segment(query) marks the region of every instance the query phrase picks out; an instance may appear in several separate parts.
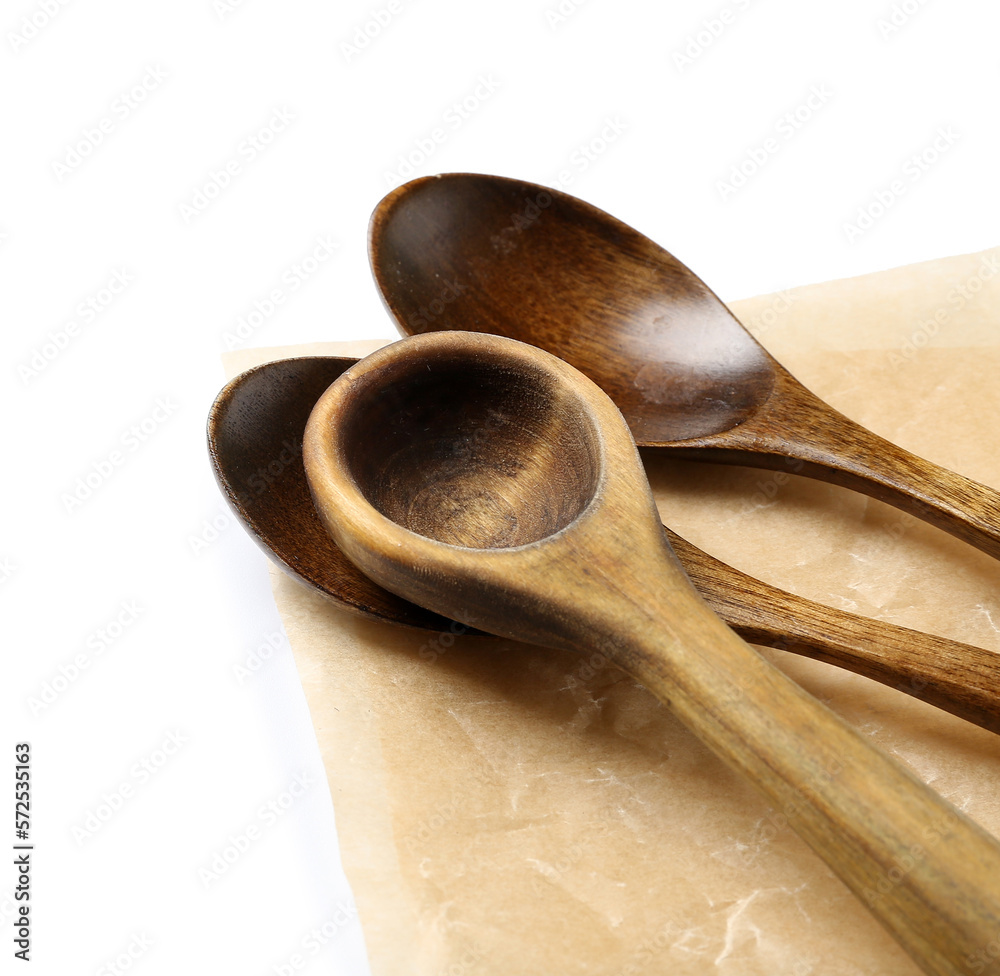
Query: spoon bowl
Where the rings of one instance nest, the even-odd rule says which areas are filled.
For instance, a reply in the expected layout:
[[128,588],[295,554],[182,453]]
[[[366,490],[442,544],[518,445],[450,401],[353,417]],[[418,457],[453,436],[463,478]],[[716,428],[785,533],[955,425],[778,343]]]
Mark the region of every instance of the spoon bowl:
[[[207,432],[210,458],[216,479],[233,512],[258,544],[281,568],[349,612],[436,633],[477,632],[392,594],[360,572],[326,532],[313,505],[301,458],[301,444],[309,414],[321,394],[357,360],[337,357],[302,357],[268,363],[246,371],[225,386],[210,410]],[[1000,732],[1000,655],[975,647],[840,611],[785,592],[728,566],[666,529],[672,546],[705,599],[742,637],[755,643],[774,646],[839,665],[934,704],[994,732]],[[477,431],[494,429],[488,413]]]
[[[320,398],[309,417],[302,449],[306,472],[320,518],[339,546],[364,573],[389,590],[437,612],[505,637],[603,654],[649,688],[714,751],[751,779],[928,973],[954,973],[1000,929],[1000,845],[811,697],[732,633],[698,596],[669,548],[629,429],[608,396],[573,367],[534,347],[495,336],[457,332],[419,336],[381,349],[345,373]],[[927,824],[942,824],[941,842],[924,846]],[[913,866],[899,873],[903,855]]]
[[245,372],[224,387],[211,407],[206,430],[212,469],[227,502],[255,541],[284,570],[332,599],[337,605],[364,616],[433,631],[448,630],[450,622],[376,586],[356,569],[327,534],[313,507],[302,463],[302,440],[308,415],[319,396],[357,360],[337,357],[302,357],[264,364]]
[[638,444],[697,459],[792,471],[861,491],[932,523],[995,557],[1000,557],[1000,493],[911,454],[850,420],[809,392],[763,349],[701,280],[667,251],[616,218],[572,196],[530,183],[479,174],[450,174],[414,180],[387,194],[372,216],[369,239],[371,265],[382,297],[404,335],[449,330],[488,332],[534,344],[570,362],[602,387],[620,407]]
[[[770,394],[778,366],[700,279],[655,243],[619,220],[571,196],[512,180],[477,175],[450,175],[413,181],[388,196],[374,212],[370,234],[372,267],[386,302],[406,334],[457,328],[503,335],[553,351],[592,378],[623,410],[637,442],[649,447],[729,430],[749,418]],[[448,304],[433,294],[442,292],[442,280],[453,300]]]
[[[449,358],[445,349],[439,358],[427,357],[428,373],[414,373],[406,360],[378,374],[381,396],[356,396],[351,414],[343,419],[345,461],[368,502],[387,518],[413,532],[457,546],[484,548],[514,547],[536,541],[567,526],[585,509],[598,483],[594,438],[576,399],[563,396],[544,374],[510,373],[493,363]],[[526,452],[544,430],[547,450]],[[376,451],[371,447],[372,431],[378,431]]]

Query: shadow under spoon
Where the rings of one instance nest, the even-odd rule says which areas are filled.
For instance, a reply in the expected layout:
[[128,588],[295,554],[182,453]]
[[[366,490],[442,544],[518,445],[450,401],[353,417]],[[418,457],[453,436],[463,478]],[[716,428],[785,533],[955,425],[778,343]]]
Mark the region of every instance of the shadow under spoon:
[[[305,357],[273,362],[246,371],[226,385],[213,404],[208,421],[208,445],[214,473],[231,508],[261,548],[285,570],[351,612],[433,632],[465,632],[466,627],[417,606],[371,582],[346,558],[325,530],[312,503],[301,458],[303,432],[311,410],[326,388],[357,360],[332,357]],[[670,542],[693,582],[712,608],[745,639],[825,661],[896,688],[994,732],[1000,732],[1000,654],[841,611],[795,596],[736,570],[667,530]]]

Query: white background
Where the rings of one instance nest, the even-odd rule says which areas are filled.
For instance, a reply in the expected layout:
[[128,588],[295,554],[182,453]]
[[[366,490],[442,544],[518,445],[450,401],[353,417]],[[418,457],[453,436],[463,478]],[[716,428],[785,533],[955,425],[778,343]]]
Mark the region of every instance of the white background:
[[[287,286],[287,301],[245,333],[248,346],[393,335],[368,274],[365,238],[371,208],[404,176],[471,169],[562,185],[656,238],[728,299],[997,245],[997,5],[977,0],[805,4],[791,0],[667,3],[634,0],[510,0],[492,5],[453,1],[185,0],[157,4],[135,0],[10,0],[0,9],[2,370],[3,450],[0,610],[3,626],[1,770],[12,768],[14,742],[29,740],[33,750],[33,972],[100,973],[119,958],[139,973],[286,973],[296,952],[306,973],[367,973],[361,928],[341,922],[352,903],[339,867],[333,810],[298,680],[271,601],[263,558],[232,520],[214,539],[209,524],[226,522],[203,447],[205,415],[223,379],[218,353],[270,290]],[[0,870],[0,938],[5,967],[12,951],[13,869]],[[215,880],[204,872],[252,824],[261,836]],[[287,277],[324,237],[340,245],[291,291]],[[68,505],[78,479],[99,470],[115,450],[120,460],[87,499]],[[234,670],[269,641],[279,648],[249,677]],[[267,803],[288,803],[294,778],[311,785],[276,818],[266,815]],[[99,632],[120,615],[127,627],[99,654]],[[754,171],[734,193],[723,186],[740,166]],[[112,300],[102,290],[115,275],[130,282]],[[278,113],[291,118],[276,135],[260,132]],[[218,174],[234,159],[241,168],[220,191]],[[329,922],[326,945],[310,942],[308,932]]]

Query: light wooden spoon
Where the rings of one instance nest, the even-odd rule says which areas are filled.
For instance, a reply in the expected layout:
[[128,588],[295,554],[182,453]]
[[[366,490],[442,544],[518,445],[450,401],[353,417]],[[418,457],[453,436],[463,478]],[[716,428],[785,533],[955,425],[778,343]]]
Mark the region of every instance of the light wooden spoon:
[[[367,578],[348,560],[325,531],[312,504],[301,460],[301,443],[308,415],[324,390],[357,360],[332,357],[304,357],[265,364],[241,374],[223,388],[212,407],[208,422],[208,444],[214,472],[229,505],[261,547],[287,571],[352,612],[433,632],[455,632],[454,623],[392,594]],[[832,663],[887,684],[995,732],[1000,732],[1000,654],[823,606],[764,583],[716,559],[666,529],[669,541],[698,589],[713,609],[745,639]]]
[[370,260],[382,297],[405,334],[454,329],[502,334],[549,350],[582,370],[611,396],[627,419],[637,443],[696,459],[791,471],[858,490],[932,523],[995,557],[1000,557],[1000,493],[909,453],[845,417],[807,390],[758,344],[703,281],[669,253],[626,224],[577,198],[531,183],[477,174],[449,174],[413,180],[388,194],[373,213],[370,230]]
[[928,974],[956,974],[1000,932],[1000,844],[796,685],[729,630],[697,595],[668,546],[641,463],[625,422],[609,398],[579,371],[541,350],[497,336],[464,333],[422,335],[381,349],[344,374],[319,399],[308,421],[302,450],[306,471],[321,519],[339,546],[364,573],[405,598],[467,624],[513,639],[604,654],[650,689],[716,753],[750,778]]

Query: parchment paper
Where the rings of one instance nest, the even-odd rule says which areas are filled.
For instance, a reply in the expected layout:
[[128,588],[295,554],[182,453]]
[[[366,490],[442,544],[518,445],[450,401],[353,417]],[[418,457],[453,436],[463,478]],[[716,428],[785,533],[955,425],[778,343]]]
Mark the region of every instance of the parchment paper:
[[[415,632],[352,617],[272,567],[275,594],[309,702],[333,797],[344,864],[358,903],[374,976],[708,973],[738,976],[912,976],[918,970],[862,906],[752,789],[727,769],[643,689],[610,666],[596,671],[582,658],[502,641]],[[854,419],[920,455],[1000,488],[996,429],[1000,416],[1000,253],[999,249],[736,302],[734,312],[799,380]],[[834,606],[1000,651],[1000,567],[991,559],[896,510],[846,490],[776,473],[655,458],[647,464],[665,523],[707,551],[768,582]],[[991,832],[1000,834],[1000,738],[888,688],[831,667],[770,649],[764,652],[804,686]],[[256,362],[304,354],[360,354],[378,343],[242,351],[226,358],[230,376]]]

